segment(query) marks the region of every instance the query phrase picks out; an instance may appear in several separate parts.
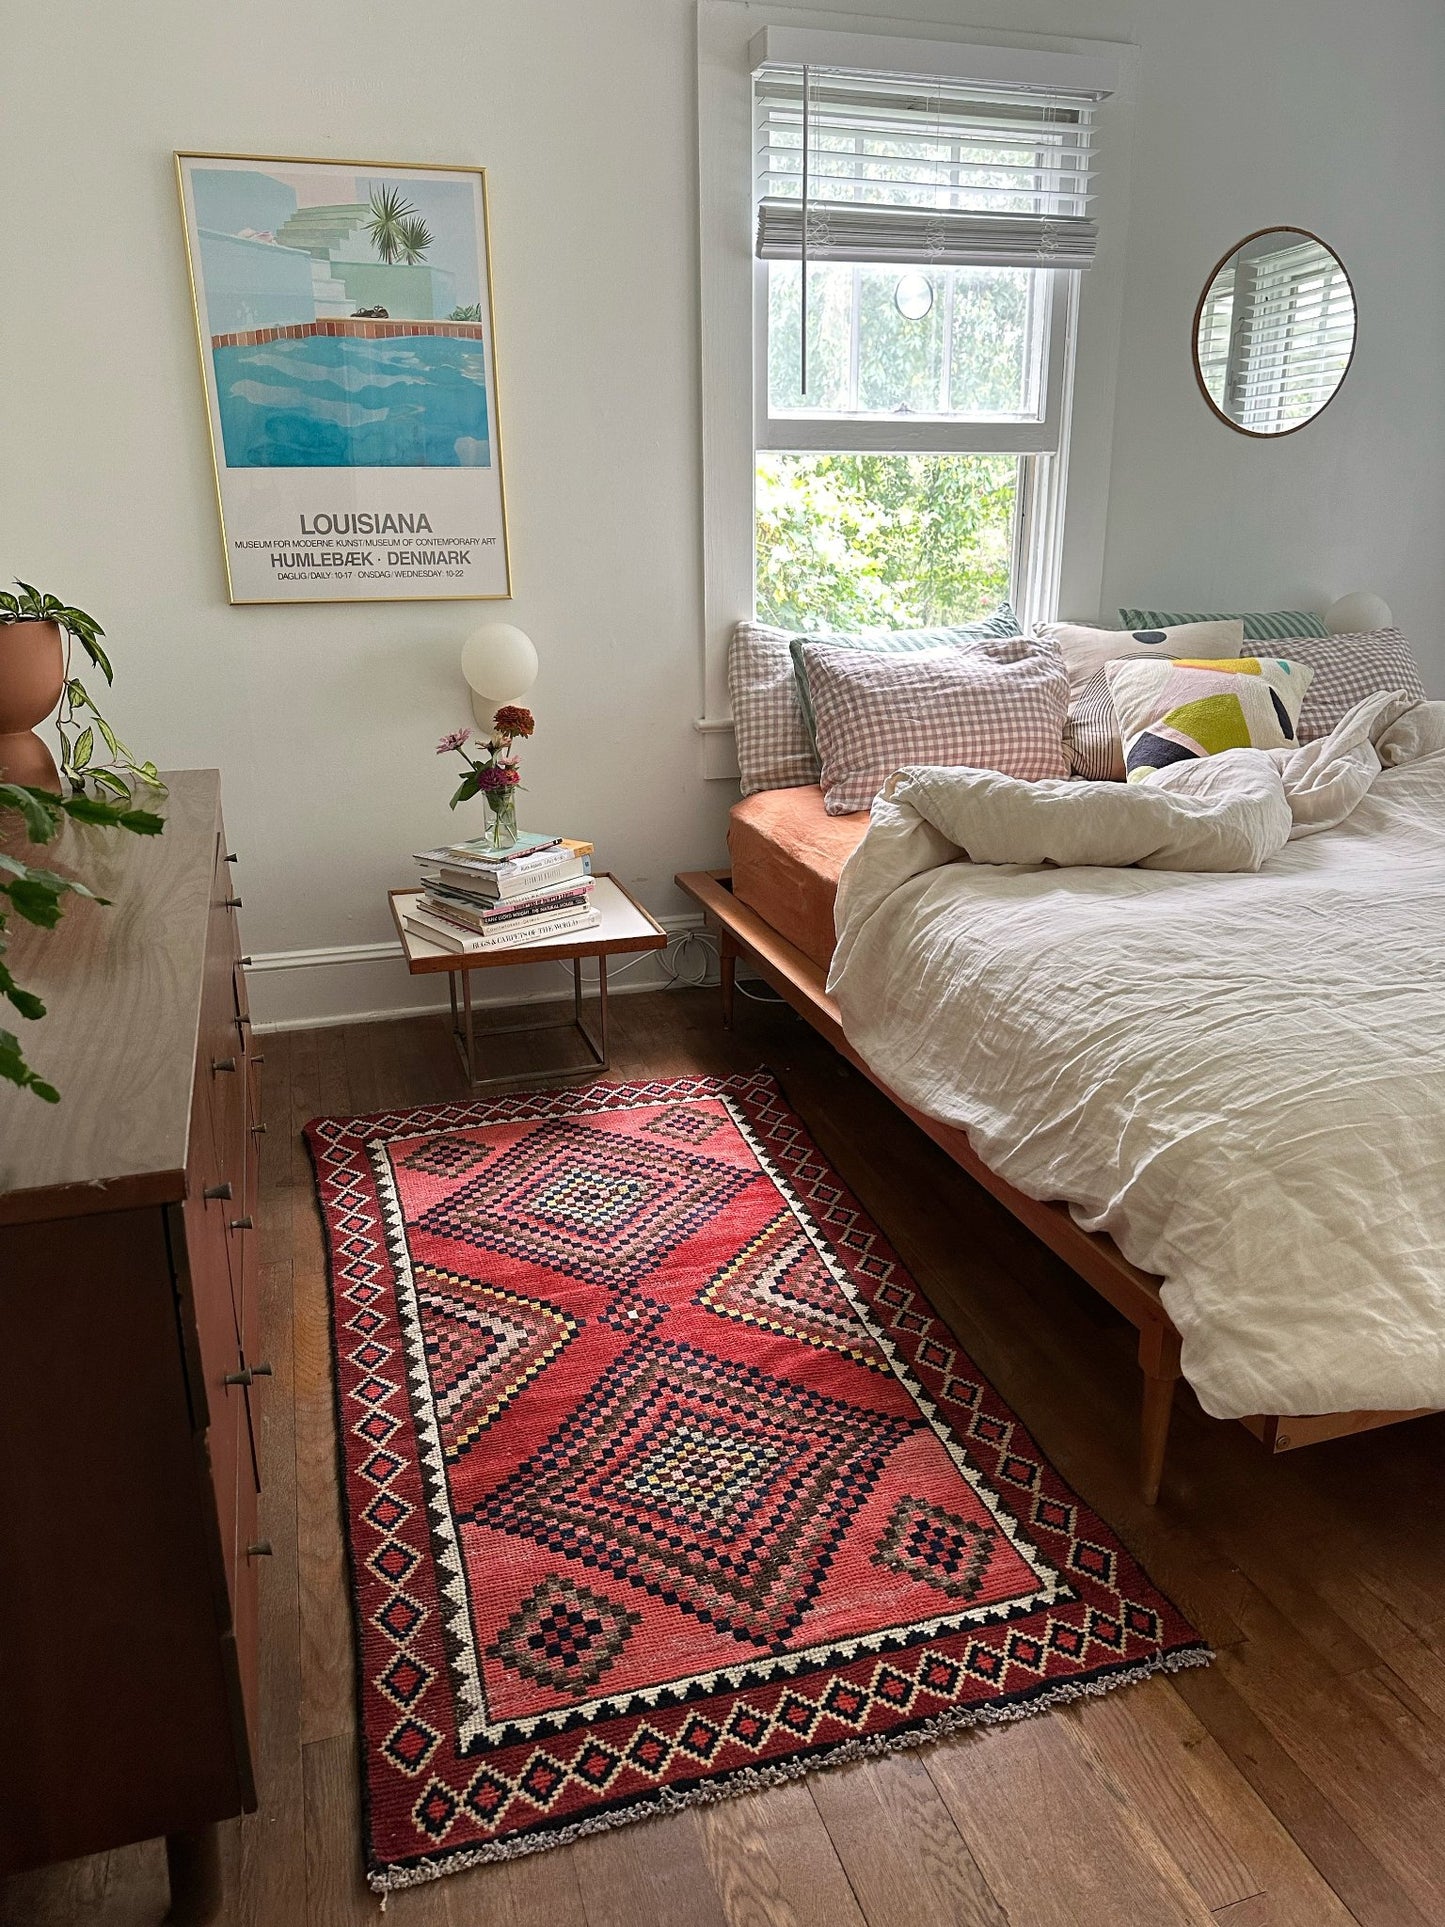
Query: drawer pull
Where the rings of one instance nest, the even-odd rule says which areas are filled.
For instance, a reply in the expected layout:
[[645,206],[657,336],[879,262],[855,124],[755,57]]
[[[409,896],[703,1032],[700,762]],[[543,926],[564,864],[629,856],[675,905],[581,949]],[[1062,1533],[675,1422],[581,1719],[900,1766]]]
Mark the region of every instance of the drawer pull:
[[234,1231],[241,1230],[250,1230],[254,1228],[253,1219],[249,1214],[230,1221],[229,1228]]
[[257,1540],[247,1545],[246,1552],[248,1559],[254,1557],[264,1557],[273,1555],[273,1546],[269,1540]]
[[235,1020],[238,1030],[244,1030],[244,1028],[252,1024],[252,1020],[249,1014],[239,1014]]
[[239,909],[243,907],[243,900],[239,897],[229,897],[223,900],[223,907],[230,909]]
[[273,1367],[269,1364],[257,1364],[253,1366],[243,1366],[236,1372],[225,1375],[223,1383],[228,1386],[240,1386],[249,1387],[255,1378],[261,1376],[273,1377]]
[[225,1073],[235,1073],[238,1064],[234,1057],[225,1057],[211,1059],[211,1069],[213,1074]]
[[267,1123],[263,1121],[256,1124],[250,1127],[251,1134],[256,1135],[263,1135],[268,1134],[268,1127]]
[[266,1062],[264,1053],[257,1052],[253,1052],[250,1057],[249,1061],[255,1066],[261,1066]]
[[225,858],[225,861],[230,864],[236,864],[239,860],[238,854],[234,853],[228,853]]
[[205,1201],[229,1201],[233,1195],[232,1185],[228,1180],[217,1184],[205,1187],[202,1194]]
[[244,955],[236,960],[241,968],[248,968],[252,967],[253,959],[250,955]]

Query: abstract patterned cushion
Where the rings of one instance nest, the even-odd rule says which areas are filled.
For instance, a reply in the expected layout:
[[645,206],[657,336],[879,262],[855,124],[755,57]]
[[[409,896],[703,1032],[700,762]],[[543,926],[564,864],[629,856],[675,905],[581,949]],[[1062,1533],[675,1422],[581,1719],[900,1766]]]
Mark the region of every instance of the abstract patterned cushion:
[[802,646],[811,640],[826,641],[832,646],[887,654],[924,652],[950,646],[961,647],[974,643],[1021,637],[1023,632],[1010,603],[1003,602],[991,617],[963,626],[895,630],[876,628],[793,636],[791,652],[804,726],[809,744],[816,751],[816,725],[807,678],[802,668]]
[[1123,749],[1105,670],[1107,662],[1127,657],[1158,656],[1212,657],[1239,654],[1243,646],[1243,628],[1238,620],[1169,627],[1114,630],[1064,623],[1040,625],[1039,633],[1058,643],[1071,675],[1071,705],[1065,736],[1073,775],[1092,780],[1125,780]]
[[1356,703],[1381,690],[1398,691],[1423,701],[1426,694],[1414,650],[1398,629],[1392,628],[1373,632],[1322,636],[1290,643],[1290,659],[1309,666],[1315,672],[1298,719],[1298,737],[1302,744],[1328,735]]
[[745,796],[759,791],[813,785],[819,781],[820,765],[801,711],[787,631],[743,620],[736,625],[728,653],[728,680],[742,790]]
[[984,648],[951,648],[916,654],[886,654],[834,646],[830,640],[808,640],[801,653],[816,715],[826,810],[832,816],[867,809],[892,774],[906,766],[965,766],[994,770],[1027,780],[1065,777],[1069,771],[1062,737],[1068,702],[1068,676],[1055,648],[1037,638],[1016,638],[1017,659],[1002,662]]
[[1107,675],[1121,734],[1128,781],[1137,782],[1172,763],[1199,759],[1233,748],[1275,749],[1296,743],[1298,719],[1313,673],[1307,666],[1281,659],[1235,657],[1211,660],[1119,661],[1108,664]]
[[1119,612],[1121,624],[1126,628],[1147,627],[1169,627],[1174,625],[1233,620],[1243,622],[1245,640],[1256,641],[1318,636],[1324,633],[1323,619],[1319,615],[1302,611],[1249,612],[1233,616],[1185,614],[1173,614],[1122,607]]

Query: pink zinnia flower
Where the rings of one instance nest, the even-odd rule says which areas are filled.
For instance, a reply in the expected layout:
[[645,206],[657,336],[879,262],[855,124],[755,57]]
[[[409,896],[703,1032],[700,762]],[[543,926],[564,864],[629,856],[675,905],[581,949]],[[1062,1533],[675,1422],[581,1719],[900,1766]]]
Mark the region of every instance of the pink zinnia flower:
[[471,733],[470,729],[465,727],[444,735],[438,744],[436,754],[441,754],[461,750],[469,739]]

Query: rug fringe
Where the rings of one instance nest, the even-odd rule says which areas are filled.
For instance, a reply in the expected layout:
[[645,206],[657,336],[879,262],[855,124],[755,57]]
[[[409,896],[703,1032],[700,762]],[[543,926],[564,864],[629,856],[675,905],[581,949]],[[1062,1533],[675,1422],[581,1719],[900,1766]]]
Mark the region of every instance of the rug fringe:
[[1097,1697],[1160,1673],[1172,1673],[1213,1663],[1215,1652],[1203,1643],[1148,1658],[1107,1676],[1061,1681],[1027,1701],[1004,1705],[991,1703],[948,1709],[911,1729],[850,1738],[818,1753],[751,1768],[740,1768],[720,1780],[704,1781],[684,1791],[666,1787],[625,1809],[582,1817],[558,1831],[508,1838],[434,1861],[424,1859],[406,1867],[366,1873],[370,1889],[384,1898],[386,1894],[474,1867],[505,1861],[567,1844],[584,1837],[789,1782],[815,1772],[935,1742],[974,1726],[1019,1721],[1078,1698]]

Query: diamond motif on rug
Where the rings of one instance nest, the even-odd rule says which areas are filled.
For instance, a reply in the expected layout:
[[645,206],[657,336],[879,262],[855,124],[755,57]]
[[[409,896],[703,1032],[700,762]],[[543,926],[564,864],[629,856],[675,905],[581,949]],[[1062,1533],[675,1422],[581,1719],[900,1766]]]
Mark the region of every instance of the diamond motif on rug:
[[875,1563],[923,1580],[951,1598],[970,1600],[978,1596],[999,1538],[997,1529],[974,1519],[961,1518],[920,1499],[906,1496],[899,1501],[872,1557]]
[[308,1133],[329,1240],[346,1525],[359,1659],[367,1880],[379,1892],[755,1782],[827,1766],[861,1745],[897,1745],[1207,1657],[1196,1634],[1053,1468],[965,1355],[765,1075],[538,1093],[311,1125]]
[[565,1575],[550,1575],[537,1586],[500,1633],[491,1651],[531,1680],[577,1695],[596,1684],[624,1647],[641,1615]]
[[851,1304],[791,1212],[782,1211],[721,1268],[701,1291],[698,1302],[725,1317],[844,1353],[873,1370],[887,1371],[887,1361],[859,1323]]
[[835,1548],[892,1451],[907,1437],[915,1421],[820,1395],[742,1364],[674,1342],[626,1351],[565,1426],[476,1511],[476,1522],[580,1559],[742,1641],[772,1648],[796,1627],[814,1599]]
[[612,1287],[655,1265],[683,1239],[726,1210],[753,1175],[618,1131],[601,1130],[581,1122],[567,1124],[543,1123],[507,1148],[509,1153],[422,1215],[416,1228],[422,1233],[527,1260],[568,1275]]
[[579,1321],[554,1306],[435,1267],[417,1265],[414,1278],[433,1402],[444,1451],[451,1460],[462,1453],[519,1392],[578,1333]]
[[414,1149],[402,1154],[396,1162],[404,1169],[444,1177],[454,1177],[471,1170],[492,1154],[492,1146],[466,1137],[438,1136],[427,1140]]

